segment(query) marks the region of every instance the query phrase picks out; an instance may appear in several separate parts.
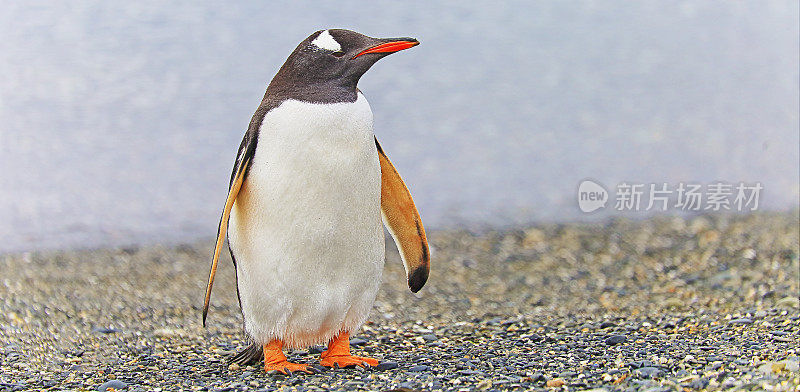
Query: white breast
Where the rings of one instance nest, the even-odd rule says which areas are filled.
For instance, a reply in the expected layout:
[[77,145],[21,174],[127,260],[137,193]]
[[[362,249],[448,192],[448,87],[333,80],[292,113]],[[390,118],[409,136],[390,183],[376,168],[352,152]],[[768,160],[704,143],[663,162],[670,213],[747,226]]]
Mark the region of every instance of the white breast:
[[248,176],[232,209],[229,226],[229,241],[237,262],[237,276],[246,330],[257,342],[266,343],[273,339],[283,339],[290,347],[301,347],[325,343],[341,330],[353,331],[365,321],[376,295],[383,266],[384,246],[380,210],[380,168],[372,128],[372,113],[366,100],[360,93],[355,103],[318,104],[289,100],[267,113],[261,125],[257,148]]

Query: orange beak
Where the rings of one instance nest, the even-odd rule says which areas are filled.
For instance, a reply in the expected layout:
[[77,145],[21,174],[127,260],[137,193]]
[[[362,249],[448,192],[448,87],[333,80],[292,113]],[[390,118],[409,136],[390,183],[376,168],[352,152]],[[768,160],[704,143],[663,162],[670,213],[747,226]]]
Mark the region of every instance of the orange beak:
[[420,43],[417,41],[394,41],[382,44],[367,49],[359,53],[352,58],[353,59],[365,54],[374,53],[380,53],[395,52],[407,49],[415,46]]

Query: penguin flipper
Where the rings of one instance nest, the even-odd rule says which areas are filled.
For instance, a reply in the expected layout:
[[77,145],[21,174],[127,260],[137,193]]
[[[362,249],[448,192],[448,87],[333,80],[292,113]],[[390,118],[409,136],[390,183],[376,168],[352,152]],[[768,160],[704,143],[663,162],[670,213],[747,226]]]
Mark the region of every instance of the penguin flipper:
[[224,241],[226,237],[228,222],[231,210],[238,194],[245,177],[246,169],[249,163],[249,157],[239,165],[238,172],[234,177],[219,224],[217,239],[214,252],[209,279],[205,296],[203,312],[203,326],[205,326],[210,300],[211,292],[217,268],[219,258]]
[[426,282],[429,274],[430,260],[430,254],[427,239],[421,219],[408,189],[397,171],[384,152],[377,140],[375,139],[381,170],[381,209],[383,221],[391,234],[397,246],[407,274],[407,279],[409,287],[412,292],[418,292]]
[[[227,234],[228,222],[233,205],[243,184],[256,149],[259,130],[258,125],[263,117],[263,112],[258,118],[259,112],[258,110],[251,123],[240,144],[237,154],[237,158],[232,171],[229,184],[229,192],[226,201],[219,223],[217,236],[211,268],[210,274],[204,301],[203,316],[203,326],[205,327],[210,300],[211,292],[222,247]],[[235,260],[231,251],[232,259],[235,265]],[[238,296],[238,281],[237,283],[237,298]]]
[[229,186],[229,191],[219,224],[217,238],[204,302],[203,315],[203,326],[205,326],[210,300],[211,292],[217,268],[219,256],[227,233],[228,222],[231,210],[243,183],[256,148],[257,141],[258,129],[253,127],[254,120],[250,128],[246,133],[240,145],[235,165],[231,175]]

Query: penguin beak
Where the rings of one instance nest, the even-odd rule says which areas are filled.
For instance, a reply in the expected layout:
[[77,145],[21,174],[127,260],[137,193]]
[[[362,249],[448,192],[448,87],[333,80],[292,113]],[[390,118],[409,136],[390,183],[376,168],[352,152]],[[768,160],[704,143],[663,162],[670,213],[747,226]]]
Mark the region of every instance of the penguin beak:
[[387,42],[368,48],[357,54],[350,59],[354,59],[358,57],[366,54],[375,53],[392,53],[410,48],[415,46],[419,44],[418,40],[411,38],[405,38],[401,39],[391,39]]

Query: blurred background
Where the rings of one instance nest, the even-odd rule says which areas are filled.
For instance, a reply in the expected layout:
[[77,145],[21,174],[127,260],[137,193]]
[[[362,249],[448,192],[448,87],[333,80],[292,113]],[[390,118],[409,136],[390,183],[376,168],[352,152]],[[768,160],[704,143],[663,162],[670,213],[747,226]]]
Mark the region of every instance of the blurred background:
[[798,1],[662,1],[484,2],[446,1],[425,3],[326,1],[304,2],[113,2],[81,0],[67,3],[0,1],[0,239],[0,252],[160,242],[173,243],[214,237],[238,143],[272,76],[295,46],[314,30],[343,27],[376,37],[414,36],[423,44],[378,63],[359,83],[373,108],[376,136],[407,181],[428,228],[511,225],[536,221],[560,222],[604,219],[618,214],[612,207],[588,216],[577,209],[576,190],[579,182],[587,177],[611,187],[619,183],[761,182],[760,210],[797,209],[799,196],[798,63]]

